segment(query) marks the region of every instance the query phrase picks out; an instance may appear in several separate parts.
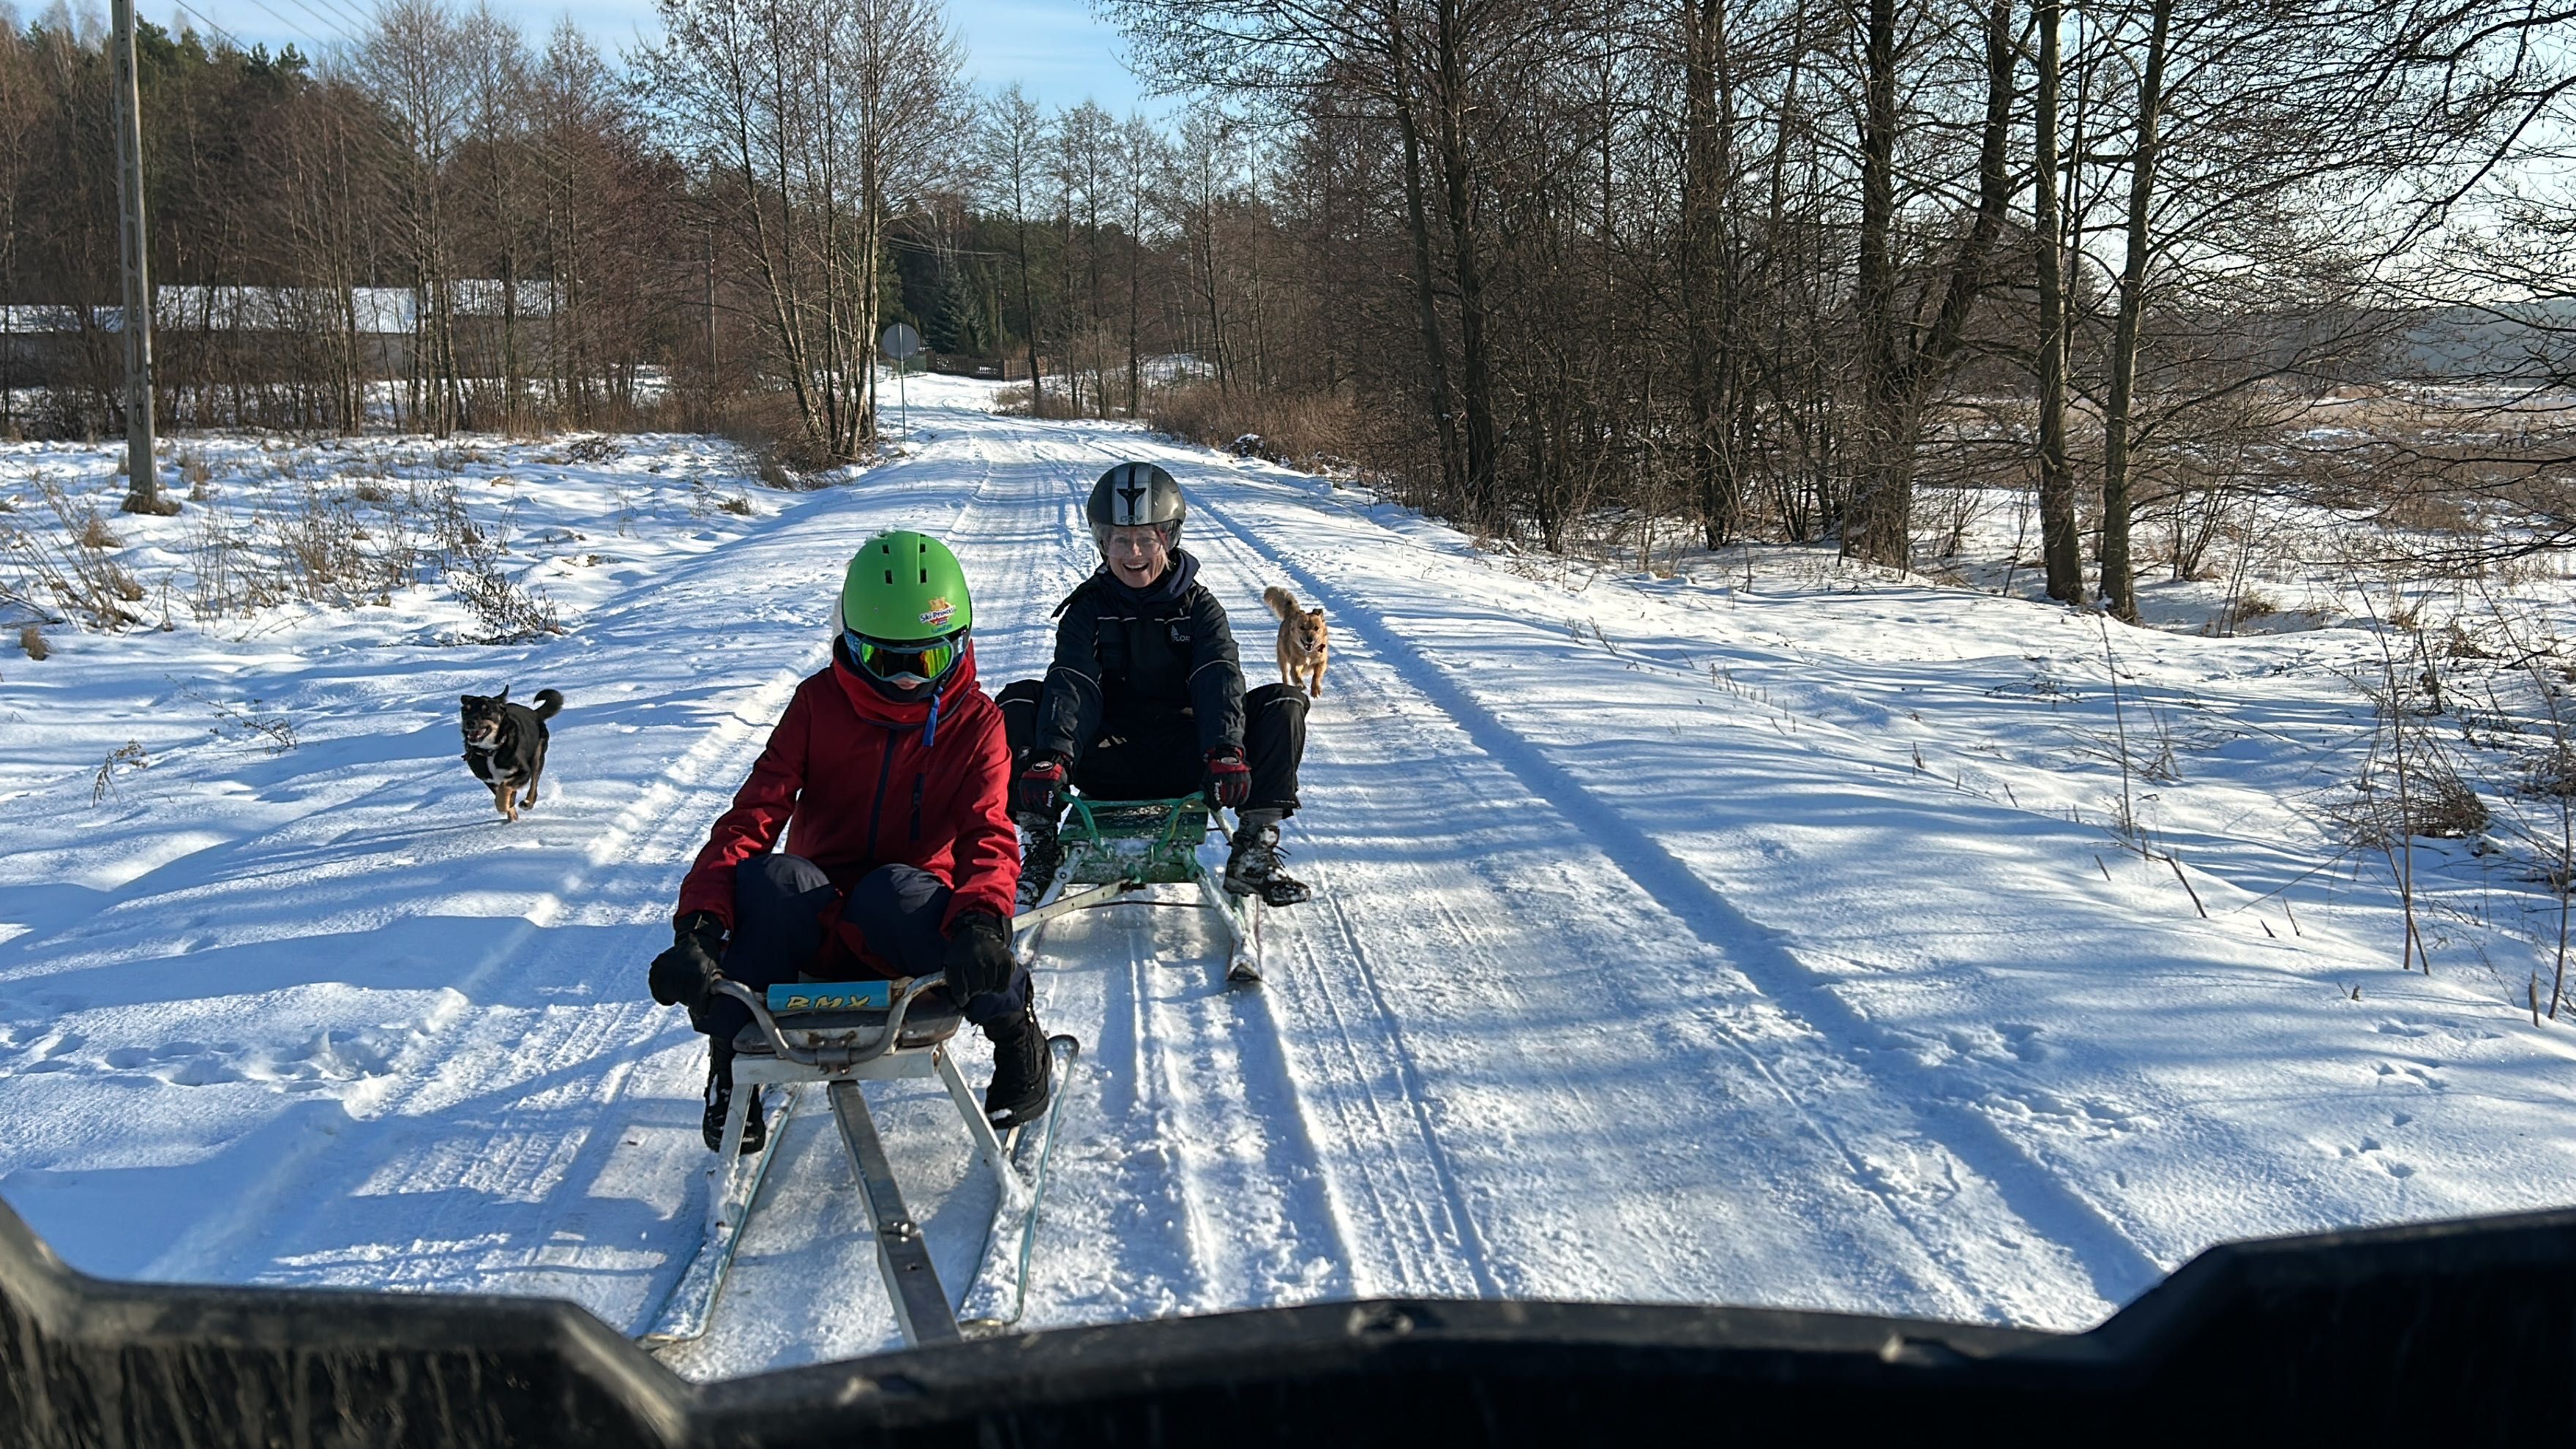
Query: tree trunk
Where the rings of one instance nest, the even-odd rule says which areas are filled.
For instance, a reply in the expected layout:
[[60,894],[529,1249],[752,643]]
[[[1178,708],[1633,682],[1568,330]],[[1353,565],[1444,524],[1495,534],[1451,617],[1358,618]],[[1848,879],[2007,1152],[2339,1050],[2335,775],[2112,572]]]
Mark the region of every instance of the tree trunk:
[[1140,166],[1131,172],[1129,191],[1127,345],[1128,363],[1128,415],[1141,418],[1141,354],[1140,349],[1141,273],[1144,257],[1141,223],[1144,183],[1142,170]]
[[2150,260],[2150,223],[2159,155],[2159,127],[2167,44],[2174,0],[2154,0],[2148,53],[2139,90],[2137,132],[2126,223],[2126,248],[2109,373],[2105,420],[2104,487],[2101,552],[2101,592],[2107,606],[2121,619],[2134,621],[2137,616],[2130,548],[2130,472],[2136,359]]
[[1466,130],[1468,80],[1461,0],[1438,0],[1436,36],[1439,95],[1438,140],[1451,242],[1453,279],[1458,293],[1462,354],[1461,380],[1465,419],[1465,507],[1470,520],[1489,527],[1502,523],[1497,481],[1498,444],[1493,412],[1484,278]]
[[1894,150],[1897,121],[1895,60],[1896,0],[1867,0],[1864,43],[1864,110],[1861,143],[1861,225],[1858,243],[1856,294],[1861,349],[1863,434],[1859,474],[1843,544],[1845,553],[1898,568],[1907,564],[1910,544],[1910,459],[1905,457],[1907,388],[1904,381],[1891,233],[1894,221]]
[[2033,166],[2035,198],[2034,245],[2038,303],[2039,463],[2038,497],[2048,596],[2061,602],[2078,603],[2082,596],[2082,560],[2065,435],[2066,344],[2064,227],[2058,200],[2057,111],[2060,79],[2059,34],[2061,23],[2060,0],[2039,0],[2035,14],[2040,44],[2036,88]]
[[1683,302],[1690,406],[1690,469],[1707,548],[1716,549],[1730,540],[1737,529],[1741,502],[1731,463],[1725,352],[1735,324],[1730,272],[1723,246],[1726,194],[1732,180],[1732,77],[1728,69],[1726,0],[1686,0],[1683,11],[1686,101],[1682,219]]
[[1033,293],[1028,256],[1026,220],[1015,183],[1015,201],[1017,258],[1023,294],[1023,319],[1031,392],[1031,417],[1043,416],[1043,380],[1040,373],[1038,347],[1033,307]]
[[1415,289],[1425,361],[1428,398],[1439,446],[1444,495],[1454,499],[1462,494],[1463,474],[1456,412],[1452,398],[1446,345],[1436,300],[1435,278],[1426,205],[1419,121],[1414,96],[1414,85],[1403,19],[1394,3],[1385,8],[1392,93],[1404,153],[1407,218],[1413,255]]
[[1991,0],[1984,25],[1989,90],[1979,153],[1979,202],[1968,234],[1954,253],[1932,327],[1918,344],[1901,335],[1891,245],[1895,124],[1894,0],[1870,0],[1868,122],[1864,127],[1863,220],[1860,273],[1866,408],[1860,483],[1845,541],[1846,552],[1892,567],[1909,563],[1911,496],[1916,449],[1928,401],[1961,346],[1974,305],[1989,283],[1987,261],[2005,218],[2012,186],[2008,169],[2009,125],[2014,89],[2011,0]]

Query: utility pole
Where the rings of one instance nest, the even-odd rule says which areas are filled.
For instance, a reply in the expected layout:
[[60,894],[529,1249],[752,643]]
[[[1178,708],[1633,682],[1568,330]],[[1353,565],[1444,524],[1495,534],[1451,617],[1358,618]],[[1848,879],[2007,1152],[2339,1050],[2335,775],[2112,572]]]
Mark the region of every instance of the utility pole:
[[113,46],[116,66],[115,95],[121,202],[121,243],[124,283],[123,331],[127,369],[127,415],[129,495],[123,506],[128,513],[162,514],[171,510],[162,498],[158,481],[153,413],[151,292],[144,204],[134,0],[113,0]]

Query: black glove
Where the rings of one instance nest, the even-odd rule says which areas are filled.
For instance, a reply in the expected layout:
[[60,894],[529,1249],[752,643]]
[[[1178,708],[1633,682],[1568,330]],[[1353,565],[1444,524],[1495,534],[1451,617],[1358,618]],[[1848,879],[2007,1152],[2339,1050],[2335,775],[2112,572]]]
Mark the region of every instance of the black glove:
[[1210,805],[1239,810],[1248,800],[1251,790],[1251,774],[1239,753],[1227,751],[1211,751],[1206,758],[1206,780],[1204,792]]
[[1062,757],[1050,753],[1030,756],[1011,788],[1009,804],[1012,814],[1042,816],[1051,821],[1062,814],[1067,777],[1067,763]]
[[1010,949],[1008,927],[998,916],[977,910],[961,916],[949,936],[943,965],[951,998],[962,1007],[975,996],[1001,993],[1010,989],[1016,965]]
[[712,913],[700,911],[680,918],[675,924],[675,944],[652,961],[648,980],[651,993],[657,1004],[685,1006],[695,1015],[703,1006],[721,975],[718,959],[723,946],[723,925]]

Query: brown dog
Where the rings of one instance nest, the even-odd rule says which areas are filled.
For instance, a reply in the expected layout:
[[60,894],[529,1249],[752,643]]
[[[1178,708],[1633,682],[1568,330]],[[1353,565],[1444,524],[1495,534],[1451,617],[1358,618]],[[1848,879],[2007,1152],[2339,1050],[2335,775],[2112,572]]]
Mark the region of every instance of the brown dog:
[[1319,696],[1328,659],[1329,631],[1322,609],[1302,610],[1294,594],[1274,585],[1265,590],[1264,601],[1281,620],[1277,641],[1277,659],[1283,682],[1301,687],[1309,697]]
[[[552,688],[537,691],[535,708],[509,702],[507,687],[497,697],[463,696],[460,700],[465,764],[492,792],[496,808],[508,821],[516,823],[519,809],[536,804],[538,783],[544,768],[549,738],[546,722],[562,708],[562,696]],[[523,785],[524,799],[512,799]]]

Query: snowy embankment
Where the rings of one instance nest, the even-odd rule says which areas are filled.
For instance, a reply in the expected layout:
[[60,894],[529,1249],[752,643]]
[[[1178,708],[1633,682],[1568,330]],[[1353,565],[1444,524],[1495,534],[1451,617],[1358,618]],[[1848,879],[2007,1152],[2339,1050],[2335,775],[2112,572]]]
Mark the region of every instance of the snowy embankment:
[[[1080,493],[1113,457],[1163,460],[1191,492],[1190,546],[1235,616],[1251,677],[1268,676],[1267,583],[1324,605],[1337,634],[1290,846],[1318,901],[1269,918],[1270,985],[1228,993],[1213,940],[1189,912],[1113,908],[1058,923],[1040,941],[1047,1022],[1086,1041],[1040,1240],[1033,1327],[1388,1292],[1721,1301],[2084,1327],[2215,1240],[2576,1202],[2576,1030],[2519,1015],[2538,895],[2500,878],[2488,920],[2445,916],[2430,978],[2396,971],[2399,924],[2384,857],[2352,857],[2319,809],[2357,776],[2372,716],[2344,674],[2378,657],[2361,630],[2215,640],[2113,628],[2094,619],[2019,601],[1817,570],[1653,580],[1500,555],[1353,489],[1104,426],[991,417],[983,387],[921,381],[909,455],[811,496],[743,489],[705,443],[649,438],[587,465],[534,446],[414,462],[511,547],[496,567],[551,597],[567,633],[487,646],[448,589],[390,589],[386,605],[275,604],[174,632],[50,633],[54,658],[0,662],[0,1194],[80,1268],[145,1277],[563,1294],[633,1328],[695,1244],[698,1049],[640,987],[681,869],[802,672],[821,663],[829,596],[851,547],[886,526],[939,532],[969,567],[988,688],[1043,667],[1052,604],[1089,567]],[[673,1362],[706,1377],[868,1351],[894,1339],[829,1124],[798,1119],[711,1337]],[[548,799],[507,827],[456,759],[455,696],[563,689]],[[944,1273],[963,1278],[965,1147],[940,1098],[896,1091],[881,1112]],[[188,568],[189,516],[113,521],[143,582]],[[111,485],[107,450],[0,450],[0,493],[42,467],[92,495]],[[2125,780],[2157,858],[2115,840],[2121,729],[2158,740],[2156,777]],[[254,493],[255,445],[202,445],[218,499]]]

